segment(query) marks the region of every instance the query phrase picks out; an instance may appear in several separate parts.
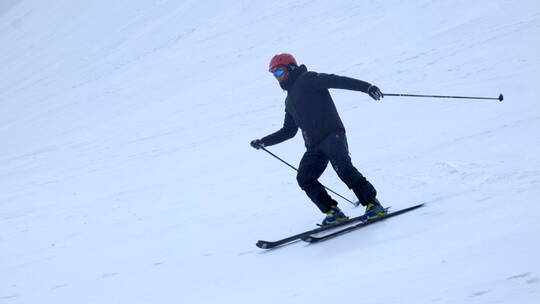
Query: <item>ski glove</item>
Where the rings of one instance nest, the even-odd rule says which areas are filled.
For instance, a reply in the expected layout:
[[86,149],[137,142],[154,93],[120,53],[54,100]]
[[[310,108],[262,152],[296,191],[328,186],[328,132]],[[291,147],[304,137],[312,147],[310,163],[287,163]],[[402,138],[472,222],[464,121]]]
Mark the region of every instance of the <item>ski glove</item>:
[[375,100],[379,100],[385,96],[383,94],[377,86],[373,85],[371,85],[368,89],[368,93],[370,97],[371,97]]
[[259,149],[265,146],[263,142],[259,139],[255,139],[257,140],[252,140],[250,143],[250,145],[254,148],[258,150]]

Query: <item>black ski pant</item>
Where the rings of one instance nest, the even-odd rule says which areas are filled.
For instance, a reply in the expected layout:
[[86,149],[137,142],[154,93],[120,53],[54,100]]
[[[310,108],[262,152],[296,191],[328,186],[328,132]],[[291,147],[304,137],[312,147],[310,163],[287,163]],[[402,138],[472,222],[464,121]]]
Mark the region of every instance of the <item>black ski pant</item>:
[[309,147],[303,156],[300,163],[297,176],[298,183],[301,188],[323,213],[328,212],[332,206],[336,206],[337,202],[331,198],[324,187],[317,181],[327,167],[329,161],[339,177],[349,188],[353,190],[362,205],[366,205],[374,199],[376,195],[376,190],[366,179],[353,165],[349,154],[347,140],[344,131],[340,130],[330,134],[320,143],[314,147]]

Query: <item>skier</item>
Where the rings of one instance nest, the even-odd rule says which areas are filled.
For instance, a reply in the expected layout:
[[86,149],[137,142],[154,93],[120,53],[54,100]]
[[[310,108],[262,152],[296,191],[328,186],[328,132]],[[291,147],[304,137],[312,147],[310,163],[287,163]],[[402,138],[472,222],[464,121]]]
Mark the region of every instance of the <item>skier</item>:
[[365,215],[369,218],[378,217],[386,214],[386,209],[382,207],[376,198],[376,188],[353,166],[349,153],[344,127],[328,89],[332,88],[354,90],[366,93],[375,100],[379,100],[384,96],[377,86],[360,80],[331,74],[317,73],[312,71],[308,71],[305,65],[298,65],[294,57],[290,54],[282,53],[274,56],[271,60],[269,66],[269,71],[275,76],[283,90],[287,91],[287,96],[285,100],[285,115],[283,127],[276,132],[260,139],[256,139],[250,142],[251,146],[256,149],[277,144],[294,137],[300,127],[307,150],[301,159],[297,175],[297,181],[300,187],[322,212],[326,215],[321,225],[330,225],[345,221],[349,218],[339,209],[335,200],[331,198],[325,189],[318,180],[330,162],[341,180],[354,192],[362,205],[366,207]]

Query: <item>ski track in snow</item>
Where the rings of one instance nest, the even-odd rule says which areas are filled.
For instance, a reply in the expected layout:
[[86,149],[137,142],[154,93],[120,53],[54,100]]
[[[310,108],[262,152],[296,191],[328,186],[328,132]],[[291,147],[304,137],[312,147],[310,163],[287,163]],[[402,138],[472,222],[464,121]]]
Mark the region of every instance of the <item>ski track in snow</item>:
[[[0,190],[0,303],[326,303],[345,298],[365,303],[538,303],[540,299],[540,247],[534,237],[540,232],[538,196],[540,192],[540,111],[535,90],[539,83],[540,53],[540,3],[536,1],[418,1],[407,3],[391,0],[377,2],[288,0],[277,3],[242,1],[69,1],[5,0],[0,3]],[[380,200],[396,209],[426,201],[424,208],[315,245],[298,242],[266,252],[253,246],[258,239],[275,240],[310,228],[323,217],[297,187],[294,172],[262,152],[251,149],[248,142],[282,127],[284,95],[267,71],[268,60],[277,52],[291,52],[310,69],[354,77],[375,83],[386,93],[494,96],[504,93],[504,102],[385,97],[382,102],[373,102],[363,93],[331,90],[346,128],[353,162],[378,188]],[[304,150],[300,135],[270,150],[296,166]],[[320,181],[353,200],[352,194],[329,167]],[[353,216],[362,212],[341,201],[344,212]]]

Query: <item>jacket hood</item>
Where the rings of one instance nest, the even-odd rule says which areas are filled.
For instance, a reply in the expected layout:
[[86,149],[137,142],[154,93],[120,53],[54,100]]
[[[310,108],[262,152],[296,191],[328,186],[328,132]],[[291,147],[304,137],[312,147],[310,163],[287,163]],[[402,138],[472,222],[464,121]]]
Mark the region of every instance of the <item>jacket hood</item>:
[[287,90],[287,91],[291,89],[296,81],[303,73],[307,72],[307,67],[303,64],[301,65],[293,68],[289,68],[289,76],[285,81],[281,82],[280,81],[280,85],[283,90]]

